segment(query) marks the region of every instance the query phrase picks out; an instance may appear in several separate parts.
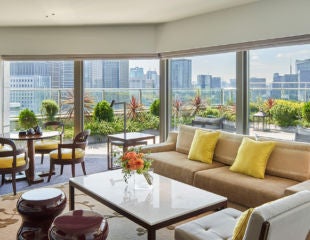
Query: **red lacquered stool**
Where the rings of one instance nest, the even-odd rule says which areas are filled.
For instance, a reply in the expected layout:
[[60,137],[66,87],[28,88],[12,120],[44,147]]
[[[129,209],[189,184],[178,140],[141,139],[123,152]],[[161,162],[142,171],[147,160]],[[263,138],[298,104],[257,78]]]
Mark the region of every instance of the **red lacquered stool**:
[[49,231],[49,239],[52,240],[98,240],[104,240],[107,238],[109,230],[108,224],[105,218],[100,214],[96,212],[87,210],[75,210],[63,214],[55,218],[53,223]]
[[40,188],[36,189],[23,193],[17,202],[17,209],[22,218],[22,224],[18,231],[17,235],[17,239],[22,240],[48,240],[48,231],[55,217],[61,213],[64,209],[66,205],[66,197],[63,191],[59,189],[53,188]]

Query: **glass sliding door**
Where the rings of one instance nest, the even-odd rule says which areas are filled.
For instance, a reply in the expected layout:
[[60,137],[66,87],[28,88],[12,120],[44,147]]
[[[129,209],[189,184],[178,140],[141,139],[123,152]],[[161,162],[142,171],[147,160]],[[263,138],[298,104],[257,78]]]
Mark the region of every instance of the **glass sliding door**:
[[[155,130],[154,132],[158,135],[159,119],[159,114],[154,103],[159,99],[159,60],[155,59],[138,60],[128,59],[100,59],[98,60],[84,60],[83,65],[84,74],[83,78],[85,91],[84,92],[85,97],[84,102],[85,127],[92,130],[92,135],[96,136],[97,140],[102,142],[102,136],[113,133],[124,132],[124,103],[126,106],[126,131],[144,131]],[[97,104],[104,101],[106,105],[110,105],[113,99],[117,103],[123,103],[113,105],[114,117],[113,121],[103,118],[94,116],[94,110]]]
[[236,52],[228,53],[169,59],[169,80],[171,84],[171,129],[177,129],[179,124],[195,125],[210,128],[219,128],[228,131],[235,132],[235,123],[236,117],[235,113],[236,107]]
[[57,105],[59,109],[54,117],[56,120],[60,120],[66,122],[67,135],[64,137],[71,138],[73,133],[71,129],[73,125],[72,121],[73,111],[73,87],[74,83],[73,70],[74,61],[6,61],[5,63],[6,67],[4,68],[6,77],[5,81],[9,83],[9,88],[10,94],[9,98],[10,108],[8,115],[10,119],[10,126],[11,130],[18,130],[22,128],[18,123],[18,116],[22,110],[27,109],[34,112],[40,124],[48,120],[49,116],[42,111],[42,101],[47,100],[53,101]]
[[296,45],[291,46],[267,48],[250,51],[250,76],[249,81],[250,91],[249,110],[250,114],[249,118],[251,123],[249,131],[251,135],[264,136],[275,138],[293,140],[298,140],[304,136],[300,135],[309,135],[309,137],[305,136],[305,140],[310,141],[310,132],[308,128],[310,125],[310,118],[308,117],[310,96],[310,44]]

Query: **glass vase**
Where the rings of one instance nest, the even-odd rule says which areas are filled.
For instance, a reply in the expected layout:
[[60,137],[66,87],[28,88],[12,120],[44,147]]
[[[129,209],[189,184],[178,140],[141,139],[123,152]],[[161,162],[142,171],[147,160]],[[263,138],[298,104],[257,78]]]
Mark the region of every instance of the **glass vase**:
[[139,174],[135,171],[132,176],[134,183],[134,187],[135,189],[139,189],[143,190],[152,189],[153,185],[153,178],[152,173],[153,172],[149,171],[145,173]]

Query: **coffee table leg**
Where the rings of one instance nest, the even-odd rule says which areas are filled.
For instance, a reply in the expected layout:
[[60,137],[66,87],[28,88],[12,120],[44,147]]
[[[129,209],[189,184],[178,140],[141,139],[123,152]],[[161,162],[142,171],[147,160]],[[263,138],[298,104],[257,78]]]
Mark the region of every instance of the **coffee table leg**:
[[74,187],[69,184],[69,208],[70,212],[72,210],[74,210]]
[[148,240],[156,240],[156,230],[152,229],[149,229],[148,232]]

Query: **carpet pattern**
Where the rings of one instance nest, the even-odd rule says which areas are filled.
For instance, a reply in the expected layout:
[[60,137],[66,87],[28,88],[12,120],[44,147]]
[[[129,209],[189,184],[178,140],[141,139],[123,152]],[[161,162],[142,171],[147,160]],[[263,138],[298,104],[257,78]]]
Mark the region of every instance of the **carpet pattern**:
[[[108,208],[90,197],[79,191],[75,189],[75,209],[84,209],[96,211],[104,215],[108,222],[109,226],[109,233],[108,240],[147,240],[147,231],[143,228],[119,214],[111,209]],[[17,232],[22,222],[20,217],[16,209],[16,203],[20,196],[21,196],[22,192],[19,192],[15,197],[11,194],[0,196],[0,236],[7,240],[15,240]],[[169,226],[169,227],[161,229],[156,232],[157,238],[159,240],[174,240],[174,226]],[[68,199],[68,184],[61,184],[53,186],[60,189],[65,192]],[[69,203],[67,200],[66,208],[63,212],[69,211]]]

